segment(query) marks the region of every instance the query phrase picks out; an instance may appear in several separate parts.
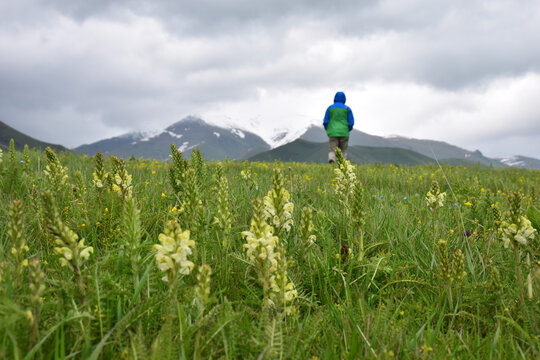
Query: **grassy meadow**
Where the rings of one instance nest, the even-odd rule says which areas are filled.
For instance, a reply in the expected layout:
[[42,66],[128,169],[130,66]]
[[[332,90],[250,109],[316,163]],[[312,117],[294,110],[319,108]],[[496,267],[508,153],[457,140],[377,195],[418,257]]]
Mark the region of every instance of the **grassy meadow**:
[[354,165],[342,159],[336,165],[223,161],[207,162],[196,150],[188,162],[172,147],[169,162],[35,151],[21,151],[4,150],[0,167],[0,359],[437,359],[444,358],[497,359],[534,359],[540,356],[540,296],[539,199],[540,171],[513,169],[437,166]]

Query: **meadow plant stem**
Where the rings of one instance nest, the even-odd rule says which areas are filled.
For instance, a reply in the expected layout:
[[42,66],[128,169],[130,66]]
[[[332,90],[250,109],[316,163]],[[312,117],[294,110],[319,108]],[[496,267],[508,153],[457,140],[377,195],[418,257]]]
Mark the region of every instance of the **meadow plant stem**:
[[360,229],[358,229],[359,235],[359,260],[362,260],[364,256],[364,246],[363,235],[363,231]]
[[292,169],[291,167],[287,168],[289,169],[290,187],[290,192],[292,198],[293,190],[293,184]]
[[523,281],[521,267],[519,250],[518,246],[515,242],[513,247],[514,251],[515,266],[516,274],[516,278],[519,295],[520,302],[522,313],[526,318],[527,316],[527,310],[524,297],[524,283]]
[[39,322],[39,309],[40,308],[36,307],[33,310],[33,319],[30,336],[29,344],[28,349],[28,353],[34,347],[37,342],[39,338],[38,336]]
[[433,211],[433,231],[434,239],[438,239],[438,230],[437,213],[438,209],[436,207]]
[[98,268],[96,267],[94,272],[95,282],[97,297],[97,302],[98,316],[100,328],[100,335],[102,339],[103,337],[103,323],[101,315],[101,298],[100,289],[98,281]]

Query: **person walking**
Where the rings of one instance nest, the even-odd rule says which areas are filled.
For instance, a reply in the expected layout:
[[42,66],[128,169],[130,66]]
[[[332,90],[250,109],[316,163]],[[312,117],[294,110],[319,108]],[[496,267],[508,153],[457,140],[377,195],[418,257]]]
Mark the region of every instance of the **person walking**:
[[354,124],[354,119],[352,111],[345,103],[346,101],[346,97],[344,93],[340,91],[335,94],[334,100],[334,104],[328,107],[324,116],[323,125],[329,138],[329,154],[328,159],[330,164],[336,162],[335,149],[339,147],[345,159],[347,158],[347,152],[349,136],[350,131],[352,131]]

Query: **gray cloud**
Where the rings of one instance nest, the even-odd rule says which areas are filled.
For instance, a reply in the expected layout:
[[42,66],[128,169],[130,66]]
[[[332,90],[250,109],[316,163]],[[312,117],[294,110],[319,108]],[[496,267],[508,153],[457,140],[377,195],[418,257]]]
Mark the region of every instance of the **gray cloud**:
[[[539,137],[535,96],[526,97],[527,89],[538,92],[540,53],[537,36],[540,32],[540,5],[535,1],[512,2],[420,1],[336,1],[177,1],[154,2],[137,0],[93,1],[55,0],[44,5],[40,1],[23,0],[0,3],[0,110],[0,119],[36,137],[72,146],[129,131],[163,127],[189,114],[201,114],[215,120],[232,116],[240,126],[257,118],[267,133],[273,129],[264,122],[270,122],[277,127],[295,122],[292,114],[300,119],[298,126],[317,120],[336,88],[351,92],[350,100],[358,106],[360,117],[366,111],[365,129],[380,133],[437,138],[473,148],[494,148],[497,155],[514,153],[512,147],[501,149],[488,144],[502,143],[509,130],[503,126],[490,126],[486,131],[473,126],[475,120],[485,125],[485,119],[504,113],[514,126],[511,135],[526,142]],[[460,135],[458,131],[444,129],[449,121],[468,125],[473,135]],[[503,99],[520,96],[519,106]],[[527,153],[540,157],[539,150],[532,149]],[[386,126],[371,126],[370,121]]]

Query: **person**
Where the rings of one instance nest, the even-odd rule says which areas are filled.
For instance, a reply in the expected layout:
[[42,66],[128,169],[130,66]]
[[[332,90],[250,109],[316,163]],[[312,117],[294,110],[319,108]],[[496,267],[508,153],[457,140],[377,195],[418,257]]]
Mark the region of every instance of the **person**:
[[335,94],[334,100],[334,104],[328,107],[324,116],[323,125],[329,138],[329,154],[328,159],[330,164],[336,161],[335,150],[338,146],[341,150],[344,158],[346,159],[348,146],[349,134],[352,130],[354,125],[354,119],[352,111],[345,103],[346,101],[346,97],[344,93],[340,91]]

